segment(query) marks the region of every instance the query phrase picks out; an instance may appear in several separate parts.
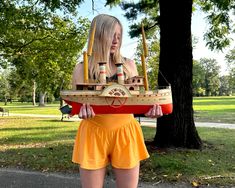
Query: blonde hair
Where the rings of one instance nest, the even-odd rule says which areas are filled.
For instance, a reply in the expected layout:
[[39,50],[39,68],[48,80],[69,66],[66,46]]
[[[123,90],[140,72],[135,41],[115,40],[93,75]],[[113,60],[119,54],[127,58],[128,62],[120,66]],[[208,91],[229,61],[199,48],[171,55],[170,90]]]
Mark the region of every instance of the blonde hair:
[[[89,75],[92,80],[95,76],[96,80],[99,76],[99,62],[106,62],[106,71],[108,76],[111,76],[110,66],[109,61],[111,61],[114,63],[123,63],[124,69],[124,71],[128,77],[129,73],[130,74],[126,67],[125,66],[125,59],[121,56],[120,52],[120,48],[122,43],[123,28],[121,22],[115,17],[110,15],[104,14],[100,14],[93,19],[91,24],[88,43],[91,39],[91,33],[93,29],[95,23],[96,21],[96,27],[94,40],[92,54],[89,58]],[[117,23],[120,26],[121,30],[120,43],[119,47],[116,51],[111,57],[110,55],[110,50],[112,43],[113,38],[115,31],[115,27]]]

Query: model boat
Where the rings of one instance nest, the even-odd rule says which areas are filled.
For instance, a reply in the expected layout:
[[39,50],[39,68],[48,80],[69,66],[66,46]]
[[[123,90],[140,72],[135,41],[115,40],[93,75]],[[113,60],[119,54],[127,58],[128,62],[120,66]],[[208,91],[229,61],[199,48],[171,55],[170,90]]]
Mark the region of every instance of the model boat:
[[[99,62],[99,83],[91,83],[88,78],[88,55],[91,55],[93,40],[88,46],[88,53],[84,52],[83,56],[84,72],[84,83],[77,84],[75,90],[62,90],[60,93],[61,98],[69,105],[72,106],[71,115],[79,114],[80,108],[83,104],[90,104],[96,114],[144,114],[148,112],[150,108],[152,108],[154,104],[159,104],[162,108],[163,114],[168,114],[172,113],[173,108],[172,101],[172,96],[171,89],[170,85],[165,87],[159,87],[156,90],[152,91],[148,89],[148,82],[146,70],[145,65],[145,58],[147,55],[147,49],[145,39],[144,31],[142,25],[142,33],[144,45],[144,53],[141,57],[142,65],[144,76],[136,76],[125,80],[124,76],[123,67],[121,63],[116,64],[117,68],[117,83],[109,82],[107,81],[106,72],[106,62]],[[95,31],[92,31],[92,35],[94,35]],[[94,36],[90,37],[94,39]]]
[[68,104],[72,107],[71,115],[79,114],[80,108],[84,103],[90,104],[96,114],[124,114],[128,113],[137,114],[144,114],[155,104],[159,104],[162,108],[163,114],[171,114],[173,109],[172,100],[171,87],[169,86],[163,87],[153,91],[144,89],[144,84],[143,82],[144,78],[140,76],[135,76],[137,77],[129,78],[124,84],[116,83],[85,83],[77,84],[76,90],[64,90],[60,92],[61,98]]

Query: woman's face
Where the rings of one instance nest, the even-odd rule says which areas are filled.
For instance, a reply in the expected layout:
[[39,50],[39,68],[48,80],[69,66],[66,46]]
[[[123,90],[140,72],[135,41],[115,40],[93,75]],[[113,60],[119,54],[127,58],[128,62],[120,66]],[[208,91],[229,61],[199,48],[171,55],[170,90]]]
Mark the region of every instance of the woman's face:
[[110,51],[111,54],[115,53],[120,46],[121,40],[121,28],[119,24],[116,24],[115,29],[114,35],[113,37],[111,46]]

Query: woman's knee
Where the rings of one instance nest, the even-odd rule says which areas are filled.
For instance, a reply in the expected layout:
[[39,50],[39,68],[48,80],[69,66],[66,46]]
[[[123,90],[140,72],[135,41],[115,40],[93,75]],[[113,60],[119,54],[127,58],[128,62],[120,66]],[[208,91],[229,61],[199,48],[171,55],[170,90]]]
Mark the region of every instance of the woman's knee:
[[95,170],[90,170],[81,168],[79,169],[80,173],[80,176],[81,180],[82,188],[101,188],[103,187],[104,179],[106,171],[106,168],[103,168]]
[[113,168],[113,170],[115,175],[117,188],[136,188],[138,186],[139,174],[139,164],[133,168],[129,169],[123,169]]

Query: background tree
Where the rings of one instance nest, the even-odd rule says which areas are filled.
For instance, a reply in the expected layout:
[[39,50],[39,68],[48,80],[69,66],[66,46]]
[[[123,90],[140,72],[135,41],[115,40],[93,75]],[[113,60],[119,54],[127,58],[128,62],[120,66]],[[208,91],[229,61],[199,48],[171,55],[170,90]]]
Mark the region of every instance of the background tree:
[[199,6],[201,11],[202,11],[207,15],[208,29],[204,35],[204,38],[207,43],[207,46],[212,50],[222,50],[230,45],[232,38],[231,40],[230,34],[234,32],[234,17],[235,1],[233,0],[220,0],[222,1],[214,0],[210,0],[206,1],[202,0],[195,0],[195,4]]
[[228,69],[229,76],[228,77],[229,85],[232,91],[232,93],[235,93],[235,48],[231,50],[230,50],[228,54],[227,54],[225,58],[226,58],[227,65]]
[[[194,122],[192,104],[192,51],[191,32],[192,0],[186,0],[174,2],[160,0],[158,1],[141,1],[138,3],[122,3],[123,10],[130,10],[125,14],[129,18],[136,18],[139,13],[145,13],[149,23],[146,29],[152,30],[153,26],[159,26],[160,30],[160,63],[159,68],[168,79],[172,85],[172,89],[174,106],[174,110],[173,114],[160,118],[158,122],[156,135],[154,140],[156,145],[162,147],[174,146],[179,147],[200,148],[202,143],[197,133]],[[212,0],[208,1],[199,0],[194,2],[201,6],[203,11],[207,12],[209,16],[207,17],[211,28],[205,35],[205,40],[207,40],[207,45],[212,49],[218,49],[220,50],[229,45],[229,40],[228,35],[232,30],[232,25],[229,19],[229,10],[234,9],[234,1],[216,1]],[[134,24],[130,28],[133,30],[129,33],[133,36],[137,34],[139,30],[138,24]],[[165,84],[165,81],[159,77],[159,84],[161,85]],[[175,27],[175,23],[177,23],[177,27]]]
[[7,101],[8,103],[7,99],[10,98],[10,85],[8,79],[9,75],[9,71],[6,70],[0,73],[0,98],[2,98],[4,100],[4,104],[7,105]]
[[204,79],[205,81],[205,72],[201,64],[200,63],[200,62],[194,60],[193,63],[193,79],[192,83],[193,87],[193,95],[196,96],[204,96],[205,94]]
[[86,37],[88,30],[88,19],[76,18],[76,22],[73,21],[65,17],[63,18],[56,15],[50,12],[44,11],[39,7],[34,4],[30,4],[35,1],[29,1],[29,5],[21,4],[17,6],[17,1],[10,2],[1,4],[3,22],[1,23],[3,27],[0,32],[3,34],[1,39],[0,48],[1,56],[6,59],[17,68],[18,73],[22,75],[22,79],[27,80],[33,86],[32,91],[36,91],[36,82],[37,84],[37,88],[40,93],[40,105],[44,105],[45,93],[53,93],[61,85],[62,81],[66,85],[70,83],[72,69],[77,62],[77,58],[81,52],[86,41]]
[[[157,131],[154,140],[154,144],[160,147],[168,147],[173,146],[177,147],[200,148],[202,144],[195,127],[193,115],[192,100],[192,51],[191,28],[192,5],[192,1],[188,0],[168,2],[169,1],[158,0],[160,1],[141,1],[138,3],[123,3],[121,7],[125,10],[130,10],[125,14],[129,18],[136,19],[138,13],[145,13],[147,19],[142,20],[146,25],[145,30],[148,32],[153,32],[155,26],[158,26],[160,30],[160,56],[159,69],[171,84],[173,97],[173,113],[167,116],[164,116],[158,119],[157,124]],[[140,24],[136,24],[130,27],[132,30],[130,34],[133,35],[140,33]],[[160,86],[169,85],[161,75],[158,75],[158,81]],[[177,23],[177,27],[175,27],[175,23]]]
[[205,92],[206,96],[215,96],[219,94],[220,81],[219,80],[219,73],[220,67],[215,59],[202,58],[201,60],[200,58],[200,63],[203,69],[205,74],[204,77],[204,84]]
[[219,95],[222,96],[228,96],[232,95],[232,87],[230,86],[229,77],[228,75],[224,75],[219,78],[220,82]]

